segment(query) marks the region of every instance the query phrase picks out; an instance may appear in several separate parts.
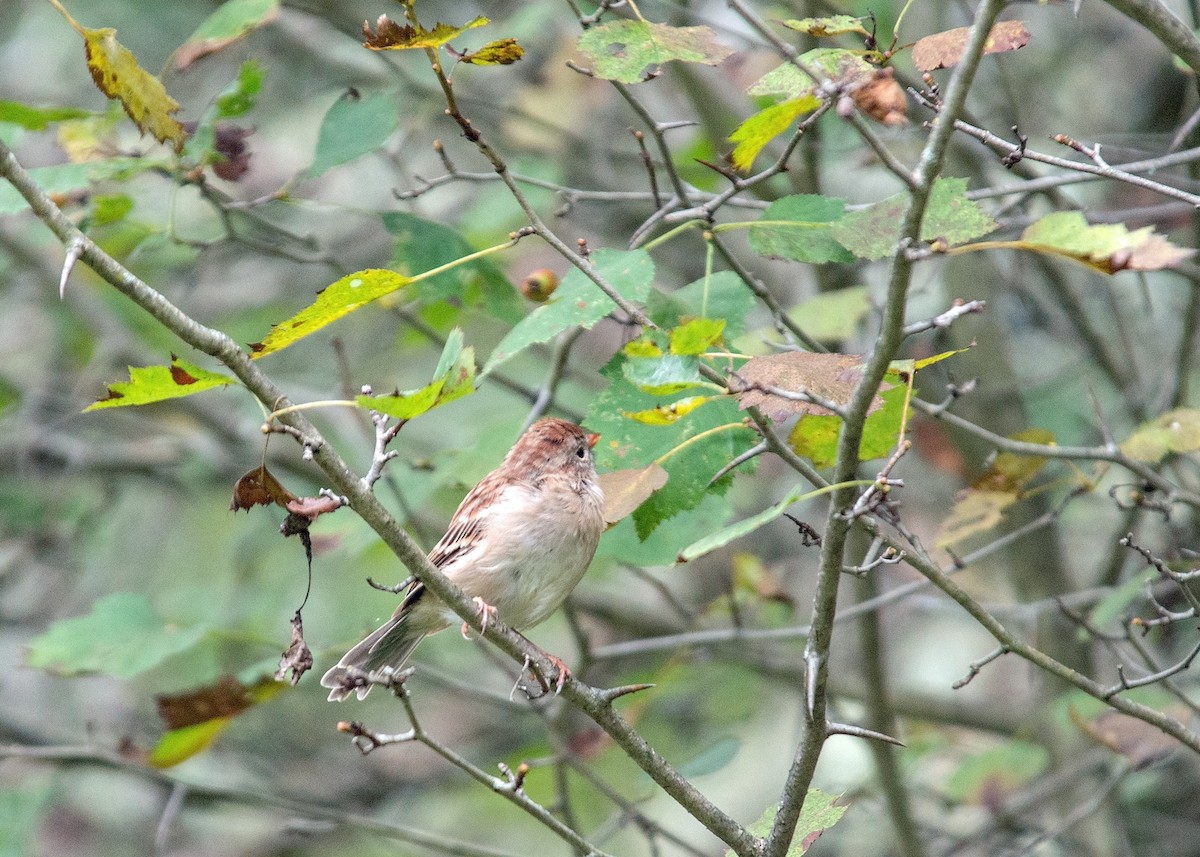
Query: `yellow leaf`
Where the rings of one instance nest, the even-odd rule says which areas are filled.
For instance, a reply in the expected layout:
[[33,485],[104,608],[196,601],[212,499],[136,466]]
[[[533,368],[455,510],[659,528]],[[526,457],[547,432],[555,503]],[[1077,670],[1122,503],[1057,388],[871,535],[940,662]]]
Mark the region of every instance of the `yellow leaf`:
[[251,344],[252,357],[258,358],[279,350],[371,302],[409,284],[412,278],[384,269],[368,269],[351,274],[336,281],[321,291],[316,301],[289,319],[274,325],[262,342]]
[[660,426],[672,424],[707,402],[719,397],[713,396],[695,396],[682,399],[667,405],[662,405],[652,409],[634,412],[621,412],[623,416],[644,424]]
[[81,27],[80,32],[84,39],[88,67],[97,86],[106,96],[119,100],[128,115],[143,133],[149,133],[160,142],[170,142],[177,153],[181,151],[187,135],[183,127],[172,115],[182,108],[169,94],[161,82],[142,68],[132,53],[116,40],[116,30],[111,28],[90,29]]
[[992,529],[1000,523],[1003,517],[1003,511],[1018,499],[1015,493],[998,491],[970,490],[955,505],[948,516],[943,522],[938,534],[936,543],[939,548],[944,548],[961,541],[972,535]]

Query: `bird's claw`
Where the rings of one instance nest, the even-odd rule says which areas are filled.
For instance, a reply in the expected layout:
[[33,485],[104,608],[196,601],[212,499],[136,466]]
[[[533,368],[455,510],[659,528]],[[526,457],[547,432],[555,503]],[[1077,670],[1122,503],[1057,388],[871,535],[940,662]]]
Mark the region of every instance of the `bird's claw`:
[[[473,601],[476,605],[481,625],[481,632],[486,632],[488,625],[497,614],[497,610],[494,606],[487,604],[480,596],[474,596]],[[461,633],[464,639],[469,639],[470,626],[468,622],[463,622],[461,629]]]

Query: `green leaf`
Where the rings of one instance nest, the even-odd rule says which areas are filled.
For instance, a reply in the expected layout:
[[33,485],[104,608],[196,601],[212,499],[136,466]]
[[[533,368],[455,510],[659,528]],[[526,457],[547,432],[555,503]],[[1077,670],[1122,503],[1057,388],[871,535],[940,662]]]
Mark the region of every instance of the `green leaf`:
[[182,627],[166,621],[155,612],[144,595],[131,593],[113,593],[97,601],[88,615],[59,621],[28,645],[27,664],[66,676],[102,673],[124,678],[131,678],[162,663],[166,658],[184,651],[199,642],[207,632],[204,627]]
[[253,108],[264,79],[264,70],[255,60],[246,60],[240,67],[238,78],[219,95],[216,100],[217,114],[218,118],[231,118],[243,115]]
[[764,257],[787,259],[814,264],[854,262],[855,257],[833,238],[830,225],[845,214],[845,200],[814,195],[793,195],[776,200],[765,211],[759,223],[750,228],[749,239],[752,249]]
[[1000,246],[1007,246],[1066,257],[1108,275],[1124,270],[1157,270],[1172,267],[1194,254],[1194,250],[1177,247],[1153,231],[1153,226],[1130,231],[1122,223],[1089,225],[1079,211],[1065,211],[1051,214],[1041,218],[1026,229],[1018,242],[1001,242]]
[[[809,789],[794,832],[792,841],[785,853],[785,857],[798,857],[807,851],[820,835],[839,821],[848,807],[833,804],[840,796],[829,795],[817,789]],[[766,810],[761,818],[748,827],[749,832],[760,837],[765,837],[770,834],[779,806],[771,806]]]
[[670,395],[688,389],[695,388],[703,383],[699,374],[699,363],[696,357],[670,354],[659,357],[628,359],[623,365],[623,373],[626,379],[642,392],[658,396]]
[[[939,240],[950,246],[962,244],[995,230],[997,224],[972,201],[965,196],[966,178],[939,178],[934,185],[920,230],[920,238],[925,241]],[[900,237],[903,216],[909,205],[908,193],[901,193],[861,210],[846,215],[832,227],[833,237],[842,245],[859,257],[877,260],[894,253]]]
[[[29,174],[47,194],[66,196],[90,189],[93,183],[110,179],[125,180],[145,171],[170,167],[163,159],[148,156],[144,158],[128,158],[124,157],[81,163],[72,163],[29,169]],[[0,184],[0,215],[22,212],[28,204],[12,184],[6,181]]]
[[614,526],[603,538],[596,556],[612,558],[616,561],[641,567],[668,566],[675,562],[680,545],[685,545],[722,526],[731,514],[731,503],[726,497],[710,493],[696,507],[679,513],[658,525],[644,540],[638,536],[633,518],[629,517]]
[[[66,195],[87,189],[90,185],[90,172],[86,163],[70,163],[60,165],[29,169],[29,174],[46,193]],[[27,206],[26,201],[8,181],[0,183],[0,214],[9,214],[23,211]]]
[[827,17],[795,19],[784,20],[779,22],[784,27],[804,34],[816,37],[827,37],[851,33],[869,36],[869,32],[863,28],[860,18],[847,15],[835,15]]
[[662,327],[670,328],[694,318],[710,318],[724,320],[726,338],[736,337],[744,330],[746,317],[756,306],[755,298],[738,275],[730,271],[721,271],[693,282],[668,295],[657,291],[652,292],[647,302],[647,309],[653,320]]
[[[484,303],[489,315],[515,325],[524,315],[523,307],[514,287],[495,264],[486,258],[481,258],[415,283],[406,296],[423,303],[450,301],[460,304]],[[389,267],[403,274],[414,275],[448,264],[475,251],[459,231],[448,226],[404,212],[384,212],[381,217],[384,227],[395,238]]]
[[[906,387],[898,386],[882,393],[883,407],[871,413],[865,421],[859,451],[860,461],[868,461],[887,456],[896,448],[903,416]],[[799,455],[810,458],[817,468],[831,467],[836,461],[838,438],[841,426],[841,419],[834,415],[821,415],[807,414],[793,426],[788,442]]]
[[171,366],[129,367],[130,382],[115,382],[108,386],[108,394],[85,408],[84,412],[107,408],[144,405],[156,402],[188,396],[205,390],[237,383],[233,378],[217,373],[210,372],[173,356]]
[[208,748],[233,721],[233,716],[224,716],[211,719],[204,722],[168,731],[161,736],[149,753],[147,762],[151,767],[161,769],[174,766]]
[[[540,305],[509,331],[495,349],[481,373],[485,376],[513,356],[534,344],[548,341],[561,332],[577,326],[589,329],[611,312],[615,306],[611,299],[578,269],[573,269],[564,277],[561,285],[548,302]],[[591,261],[597,271],[623,298],[636,303],[643,302],[652,290],[654,267],[650,257],[644,250],[624,251],[603,248],[591,254]]]
[[339,279],[321,291],[316,301],[290,318],[272,326],[268,334],[261,342],[251,344],[252,357],[258,358],[278,351],[313,333],[334,321],[366,305],[407,285],[412,279],[392,271],[380,269],[366,269]]
[[820,107],[821,100],[813,94],[804,94],[799,97],[768,107],[746,119],[728,137],[735,145],[730,159],[737,170],[747,171],[757,156],[770,141],[788,129],[797,118]]
[[592,70],[595,76],[624,83],[641,83],[648,67],[674,60],[717,65],[733,51],[714,42],[715,34],[707,27],[678,27],[641,20],[620,20],[590,27],[579,38],[577,47],[592,60]]
[[1121,451],[1130,458],[1152,464],[1158,464],[1170,453],[1182,454],[1200,451],[1200,409],[1182,408],[1169,411],[1144,424],[1129,437],[1120,444]]
[[227,0],[210,14],[175,52],[176,69],[185,69],[200,58],[218,51],[239,40],[254,30],[274,20],[279,12],[280,0]]
[[111,195],[98,195],[91,198],[90,229],[119,222],[125,218],[133,209],[134,203],[130,197],[124,194],[115,194]]
[[[728,475],[709,488],[710,479],[728,462],[752,446],[756,439],[755,433],[744,426],[733,399],[722,397],[692,411],[666,427],[648,425],[622,416],[622,411],[637,412],[655,408],[686,396],[654,396],[639,390],[624,377],[623,366],[628,358],[617,354],[600,372],[609,383],[592,401],[584,424],[602,436],[596,450],[598,466],[613,470],[641,467],[660,459],[669,476],[669,481],[634,512],[633,517],[638,538],[645,540],[660,523],[683,511],[695,508],[708,496],[722,496],[732,480]],[[717,428],[721,429],[688,444],[689,439]],[[723,507],[717,506],[712,513],[724,514]]]
[[725,320],[720,318],[699,318],[690,321],[670,331],[670,353],[677,355],[700,355],[722,340],[725,327]]
[[714,773],[726,767],[736,756],[741,747],[741,741],[734,737],[728,736],[718,740],[690,759],[680,764],[678,770],[680,775],[689,779]]
[[865,81],[874,75],[876,68],[863,58],[863,52],[836,48],[818,48],[806,52],[798,58],[798,65],[787,61],[766,74],[750,87],[748,93],[753,96],[773,95],[793,99],[814,94],[820,84],[798,66],[802,65],[846,87]]
[[679,552],[677,562],[688,562],[719,549],[733,541],[744,536],[777,519],[792,505],[802,498],[806,490],[805,486],[796,486],[783,500],[759,513],[708,535],[689,545]]
[[1011,794],[1045,770],[1051,762],[1048,751],[1039,745],[1023,741],[1011,740],[1004,744],[967,757],[945,782],[945,795],[956,803],[982,804]]
[[856,334],[862,322],[873,309],[870,287],[864,285],[856,285],[834,291],[820,293],[802,302],[787,312],[788,317],[800,325],[807,334],[821,342],[845,342]]
[[47,823],[47,814],[61,811],[61,784],[54,779],[28,773],[19,778],[14,778],[0,789],[0,855],[7,857],[36,854],[45,844],[41,834]]
[[[1111,623],[1119,623],[1127,616],[1134,601],[1142,601],[1147,587],[1160,577],[1159,572],[1155,569],[1148,569],[1142,572],[1134,574],[1099,600],[1091,610],[1088,616],[1088,627],[1104,630]],[[1077,636],[1081,643],[1091,634],[1087,629],[1080,627]]]
[[325,114],[320,128],[313,162],[305,174],[310,178],[318,177],[331,168],[348,162],[377,149],[386,141],[398,125],[397,96],[394,92],[381,91],[361,96],[355,89],[342,94]]
[[474,348],[464,347],[462,330],[455,328],[447,339],[432,382],[421,389],[381,396],[359,396],[355,399],[360,406],[386,414],[397,419],[407,420],[468,394],[474,391],[475,363]]
[[38,131],[44,130],[52,123],[68,120],[86,118],[92,114],[88,111],[80,109],[63,107],[37,108],[16,101],[0,100],[0,123],[12,123],[27,130]]

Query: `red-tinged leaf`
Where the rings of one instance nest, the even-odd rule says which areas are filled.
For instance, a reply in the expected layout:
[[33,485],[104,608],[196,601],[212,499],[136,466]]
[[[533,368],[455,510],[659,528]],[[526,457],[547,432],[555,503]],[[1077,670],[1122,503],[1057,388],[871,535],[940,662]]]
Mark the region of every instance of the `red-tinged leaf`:
[[590,27],[579,38],[577,47],[591,59],[593,73],[600,78],[632,84],[646,80],[646,71],[669,61],[680,61],[717,65],[732,53],[731,49],[716,43],[714,32],[706,26],[678,27],[641,20],[619,20]]
[[115,382],[108,386],[107,395],[85,408],[84,412],[107,408],[143,405],[186,396],[206,390],[237,383],[233,378],[217,373],[210,372],[172,355],[171,366],[129,367],[130,378],[129,382]]
[[[969,39],[970,27],[963,27],[949,30],[920,39],[913,45],[912,60],[918,70],[925,72],[955,66],[961,59]],[[998,23],[992,27],[984,47],[983,54],[990,54],[1017,50],[1028,43],[1030,35],[1022,21],[1013,20]]]
[[458,55],[458,59],[462,62],[477,65],[510,65],[520,60],[524,54],[524,49],[520,46],[515,38],[506,38],[487,43],[477,51],[468,51]]
[[668,473],[664,468],[656,463],[652,463],[640,469],[621,470],[600,474],[598,478],[603,493],[605,521],[611,526],[628,516],[657,490],[663,487],[668,481]]
[[736,145],[730,158],[734,167],[743,171],[749,170],[757,156],[770,141],[790,128],[793,122],[801,116],[818,108],[822,102],[816,95],[808,94],[768,107],[745,120],[728,138]]
[[285,508],[291,513],[304,518],[311,522],[321,515],[333,512],[342,507],[343,503],[340,498],[327,496],[302,497],[291,500],[285,504]]
[[230,507],[230,511],[247,510],[256,505],[268,505],[275,504],[286,509],[298,498],[282,486],[263,464],[244,475],[236,482]]
[[[773,420],[782,421],[791,416],[804,414],[831,415],[830,410],[818,404],[780,396],[763,388],[776,388],[797,394],[810,393],[815,397],[841,406],[848,403],[860,379],[864,355],[819,353],[785,352],[778,354],[752,358],[736,372],[732,383],[741,385],[740,389],[734,389],[740,408],[758,407]],[[876,394],[868,412],[874,412],[883,406],[883,400]],[[890,389],[891,385],[886,383],[880,389]]]
[[175,52],[175,64],[177,69],[184,70],[200,58],[221,50],[246,36],[250,32],[275,20],[279,14],[280,0],[227,0],[210,14]]
[[176,152],[181,151],[187,135],[183,127],[172,115],[182,108],[168,93],[161,82],[142,68],[132,53],[117,41],[115,28],[90,29],[78,28],[84,39],[87,63],[96,86],[108,97],[119,101],[127,114],[143,133],[149,133],[160,142],[170,142]]
[[490,21],[485,17],[479,16],[460,26],[438,23],[430,30],[411,25],[400,25],[393,21],[386,15],[381,15],[377,20],[374,33],[371,29],[368,21],[363,24],[364,47],[373,50],[402,50],[422,48],[436,48],[456,38],[468,30],[486,25]]
[[316,301],[289,319],[274,325],[262,342],[251,344],[252,356],[258,358],[278,351],[311,334],[338,319],[364,306],[409,284],[412,278],[385,269],[366,269],[339,279],[321,291]]

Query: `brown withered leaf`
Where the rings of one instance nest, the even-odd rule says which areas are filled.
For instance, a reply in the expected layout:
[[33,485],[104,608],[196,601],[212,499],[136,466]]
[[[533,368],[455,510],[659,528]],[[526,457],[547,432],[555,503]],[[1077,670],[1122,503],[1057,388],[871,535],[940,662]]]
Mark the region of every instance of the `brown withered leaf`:
[[[752,359],[740,368],[731,379],[731,390],[737,396],[740,408],[759,407],[768,417],[778,422],[797,414],[829,415],[833,412],[823,406],[766,392],[763,388],[775,388],[796,393],[808,392],[823,400],[839,405],[847,404],[861,377],[864,355],[854,354],[786,352]],[[883,406],[883,400],[876,394],[867,413],[872,413]],[[885,382],[879,390],[890,389],[892,385]]]
[[[952,67],[960,61],[965,50],[970,32],[969,26],[949,30],[920,39],[913,45],[912,60],[917,69],[923,72]],[[1030,35],[1022,20],[1002,21],[992,27],[984,47],[983,54],[990,54],[1017,50],[1028,43]]]
[[298,610],[291,621],[292,629],[291,640],[288,648],[282,654],[279,666],[274,676],[276,681],[284,681],[289,670],[291,671],[290,685],[295,686],[305,672],[312,668],[314,661],[311,651],[304,640],[301,616]]
[[177,729],[205,722],[216,718],[236,715],[254,703],[248,696],[249,689],[232,676],[224,675],[214,684],[178,694],[156,696],[155,700],[159,715],[170,729]]
[[293,502],[298,499],[283,487],[264,464],[241,477],[235,484],[230,510],[235,511],[242,509],[248,510],[256,505],[269,505],[274,503],[286,509]]
[[1164,758],[1180,746],[1177,740],[1156,727],[1136,718],[1114,710],[1107,710],[1090,720],[1084,719],[1073,707],[1070,711],[1071,719],[1089,738],[1126,758],[1136,768],[1142,768]]
[[906,113],[907,101],[903,89],[894,77],[894,69],[890,68],[878,69],[869,81],[852,91],[852,98],[855,106],[866,115],[887,126],[894,127],[906,125],[908,121]]
[[643,468],[623,470],[600,474],[598,478],[604,498],[604,513],[606,522],[611,526],[629,515],[657,490],[665,485],[668,480],[668,472],[658,463],[652,463]]

